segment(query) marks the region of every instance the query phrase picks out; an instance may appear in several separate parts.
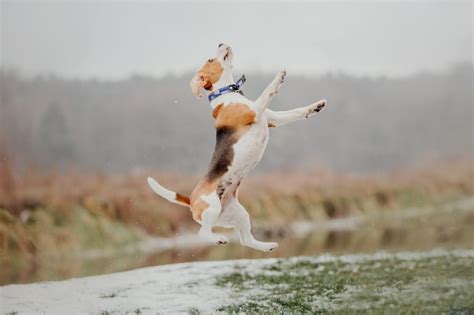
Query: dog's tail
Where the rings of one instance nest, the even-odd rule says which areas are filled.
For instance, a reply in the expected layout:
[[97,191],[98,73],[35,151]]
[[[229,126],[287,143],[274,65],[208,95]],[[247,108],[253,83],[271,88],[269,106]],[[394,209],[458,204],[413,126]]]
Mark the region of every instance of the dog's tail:
[[180,194],[169,190],[160,185],[157,181],[150,177],[149,178],[148,176],[147,181],[152,190],[157,194],[171,202],[184,206],[190,207],[190,201],[189,197]]

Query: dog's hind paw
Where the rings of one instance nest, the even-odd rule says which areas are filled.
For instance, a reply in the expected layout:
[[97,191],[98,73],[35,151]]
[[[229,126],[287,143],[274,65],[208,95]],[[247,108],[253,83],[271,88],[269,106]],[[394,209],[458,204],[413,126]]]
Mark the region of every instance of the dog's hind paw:
[[210,236],[211,241],[217,245],[225,245],[229,243],[229,241],[225,236],[214,234],[211,235],[213,236]]
[[278,247],[278,243],[274,242],[258,242],[255,247],[255,248],[264,252],[268,252],[275,251]]
[[268,247],[267,251],[270,252],[276,250],[278,247],[279,246],[278,243],[274,242],[271,242],[273,243],[269,243],[272,244]]
[[216,245],[225,245],[229,243],[227,242],[229,242],[227,238],[223,236],[219,236],[221,237],[217,238],[216,243]]

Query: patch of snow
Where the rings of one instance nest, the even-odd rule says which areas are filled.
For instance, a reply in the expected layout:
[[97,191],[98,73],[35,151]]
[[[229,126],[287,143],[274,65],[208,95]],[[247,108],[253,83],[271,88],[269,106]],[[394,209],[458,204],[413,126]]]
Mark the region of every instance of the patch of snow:
[[[220,287],[215,285],[215,280],[219,276],[240,270],[247,273],[262,272],[264,268],[280,260],[273,258],[257,260],[235,260],[211,262],[199,262],[151,267],[119,273],[51,282],[4,286],[0,288],[0,303],[2,312],[61,314],[94,313],[132,313],[138,310],[143,314],[155,313],[187,313],[191,310],[197,310],[204,313],[214,313],[220,306],[234,304],[238,299],[231,287]],[[409,261],[448,255],[462,257],[474,257],[474,250],[462,249],[449,251],[439,249],[426,252],[407,252],[392,254],[385,252],[371,254],[335,256],[327,255],[316,257],[298,257],[288,258],[290,262],[304,260],[316,263],[339,261],[353,263],[375,260],[396,258]],[[253,295],[261,294],[265,287],[258,287],[246,293]],[[316,302],[325,306],[329,301],[323,296]]]
[[96,313],[109,312],[132,313],[138,310],[144,314],[160,312],[171,313],[186,313],[193,309],[206,313],[212,312],[223,303],[229,303],[230,289],[221,288],[214,285],[215,276],[233,271],[233,264],[211,263],[194,263],[153,267],[119,273],[54,282],[48,282],[25,285],[11,285],[0,287],[0,303],[2,312],[61,314]]

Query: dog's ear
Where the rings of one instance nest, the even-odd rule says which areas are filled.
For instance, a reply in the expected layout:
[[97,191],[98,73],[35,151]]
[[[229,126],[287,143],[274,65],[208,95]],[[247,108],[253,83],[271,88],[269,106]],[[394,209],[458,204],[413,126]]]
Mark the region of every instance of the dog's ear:
[[203,88],[207,90],[213,89],[212,88],[212,84],[209,80],[208,76],[201,72],[198,72],[193,78],[190,83],[191,88],[193,93],[195,94],[198,99],[202,98],[202,96],[200,93],[200,89]]

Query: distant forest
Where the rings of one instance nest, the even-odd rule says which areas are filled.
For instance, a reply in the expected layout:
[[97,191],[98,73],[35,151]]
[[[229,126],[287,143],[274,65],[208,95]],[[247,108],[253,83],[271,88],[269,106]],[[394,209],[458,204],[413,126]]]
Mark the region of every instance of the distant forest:
[[[206,100],[199,101],[190,93],[189,82],[193,73],[159,78],[136,75],[124,80],[114,81],[62,79],[51,75],[25,79],[11,70],[1,70],[0,75],[1,90],[0,101],[0,154],[13,161],[16,169],[21,170],[31,167],[47,170],[70,167],[91,171],[117,172],[150,169],[199,173],[206,169],[214,148],[215,134],[211,110]],[[323,98],[329,100],[326,109],[315,117],[276,129],[272,129],[268,148],[258,169],[265,170],[317,167],[325,167],[336,171],[362,173],[394,169],[427,161],[464,156],[473,157],[473,64],[460,64],[443,73],[423,73],[401,78],[373,78],[348,76],[343,74],[329,74],[318,77],[306,77],[289,74],[284,86],[270,105],[270,109],[281,110],[304,106]],[[247,82],[242,88],[249,98],[256,98],[274,76],[247,73]]]

